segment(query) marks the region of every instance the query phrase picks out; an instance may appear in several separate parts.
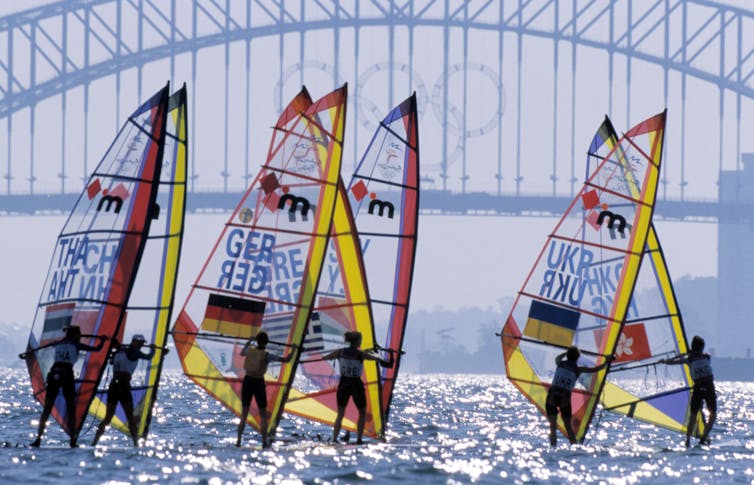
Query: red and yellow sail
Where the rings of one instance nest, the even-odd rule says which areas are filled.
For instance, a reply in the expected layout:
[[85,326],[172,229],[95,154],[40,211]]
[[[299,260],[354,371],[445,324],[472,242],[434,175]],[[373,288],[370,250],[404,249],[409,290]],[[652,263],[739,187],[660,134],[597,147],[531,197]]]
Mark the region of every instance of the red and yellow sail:
[[[363,335],[362,349],[380,353],[385,360],[389,357],[382,349],[392,350],[395,358],[394,366],[380,369],[373,361],[365,361],[363,380],[367,397],[367,407],[364,434],[374,437],[383,437],[401,357],[401,350],[407,317],[415,254],[418,217],[418,129],[416,113],[416,96],[412,95],[396,107],[382,120],[355,171],[347,189],[343,189],[337,204],[331,247],[325,262],[326,269],[318,289],[318,305],[316,317],[310,324],[310,333],[304,348],[310,349],[302,362],[302,367],[286,407],[286,411],[317,421],[332,425],[337,415],[336,392],[340,376],[337,362],[318,360],[321,356],[345,345],[342,339],[345,331],[358,330]],[[355,406],[348,405],[343,422],[343,429],[355,431],[358,415]]]
[[[659,176],[666,115],[664,111],[637,125],[621,137],[616,145],[595,168],[552,232],[518,295],[501,333],[503,351],[507,374],[512,383],[544,414],[546,394],[555,371],[555,357],[572,344],[582,350],[582,365],[598,365],[616,352],[628,312],[648,238]],[[583,374],[572,395],[573,426],[578,441],[584,439],[606,380],[609,367],[595,373]],[[622,163],[618,157],[625,157],[630,163]],[[560,430],[564,430],[559,417]]]
[[[169,93],[167,85],[132,114],[92,174],[58,237],[50,266],[37,309],[27,348],[32,349],[63,337],[65,328],[70,325],[79,325],[86,336],[82,341],[94,345],[98,341],[93,335],[122,339],[129,301],[156,211],[165,136]],[[98,352],[82,352],[73,372],[77,376],[75,410],[67,409],[61,392],[57,399],[52,414],[70,436],[78,436],[107,364],[110,341]],[[27,363],[35,396],[41,404],[45,399],[45,377],[54,362],[54,349],[49,347],[40,351],[28,353]],[[75,412],[75,429],[68,429],[66,415]]]
[[[140,361],[132,376],[131,382],[138,437],[145,437],[148,433],[165,355],[165,348],[172,312],[183,234],[185,210],[187,161],[187,95],[185,85],[169,97],[166,125],[166,134],[156,201],[156,212],[151,224],[141,263],[150,269],[138,272],[127,308],[128,319],[122,335],[126,344],[135,333],[145,335],[149,342],[158,347],[152,359]],[[107,387],[101,386],[88,411],[98,419],[104,419],[107,403]],[[125,433],[129,433],[126,415],[119,403],[110,425]]]
[[[285,346],[302,345],[331,231],[341,161],[346,101],[346,85],[313,103],[305,89],[289,104],[280,116],[274,129],[266,163],[230,217],[192,289],[172,331],[173,337],[186,375],[233,412],[240,415],[243,371],[239,366],[240,350],[248,336],[255,335],[261,329],[266,331],[272,341],[283,345],[276,347],[280,355],[295,351]],[[289,362],[270,366],[266,375],[270,434],[276,429],[298,364],[298,354]],[[253,404],[247,421],[258,429],[260,413]],[[261,306],[263,315],[260,322],[256,315]],[[232,332],[224,333],[226,328],[233,328]]]

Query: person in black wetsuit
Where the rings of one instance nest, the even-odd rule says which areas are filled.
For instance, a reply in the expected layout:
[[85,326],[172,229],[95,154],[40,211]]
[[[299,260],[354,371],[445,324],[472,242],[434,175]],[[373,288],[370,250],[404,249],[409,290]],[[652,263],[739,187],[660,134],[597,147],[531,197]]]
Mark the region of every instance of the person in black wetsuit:
[[70,447],[77,447],[77,433],[75,433],[75,381],[73,367],[77,360],[81,351],[100,351],[108,337],[102,336],[96,336],[100,341],[95,347],[80,342],[81,336],[80,326],[69,326],[64,338],[41,346],[19,355],[20,359],[26,359],[31,354],[45,348],[54,347],[54,363],[46,377],[45,401],[43,410],[39,422],[37,437],[30,446],[39,447],[41,443],[41,438],[44,433],[47,421],[51,412],[58,394],[62,390],[66,405],[66,415],[70,436]]
[[394,354],[392,350],[387,349],[391,356],[387,362],[379,357],[359,349],[362,339],[361,332],[354,331],[345,333],[344,338],[350,344],[347,348],[338,349],[324,356],[323,360],[330,360],[339,359],[340,378],[336,396],[338,412],[333,429],[333,442],[337,441],[348,401],[351,396],[358,411],[357,434],[357,444],[362,444],[362,438],[366,417],[366,397],[364,385],[361,379],[364,360],[371,360],[379,362],[383,367],[391,367],[394,363]]
[[249,412],[252,396],[256,401],[260,417],[260,432],[262,439],[262,447],[266,449],[269,445],[267,437],[268,420],[266,386],[264,377],[269,363],[274,361],[279,362],[289,362],[293,356],[297,348],[295,344],[291,345],[293,350],[284,357],[280,357],[270,353],[265,349],[270,340],[266,332],[260,331],[256,337],[256,347],[251,347],[252,339],[248,341],[241,351],[241,355],[245,357],[244,363],[245,375],[242,386],[242,411],[238,427],[236,447],[241,447],[242,436]]
[[704,339],[698,336],[694,336],[691,343],[691,350],[688,354],[659,361],[663,363],[673,365],[687,363],[693,380],[693,385],[690,400],[690,411],[687,426],[685,444],[686,448],[690,446],[690,438],[695,426],[697,415],[701,410],[703,402],[706,403],[709,414],[709,418],[699,442],[701,444],[709,444],[709,434],[716,419],[717,399],[711,362],[710,355],[704,352],[705,343]]
[[153,344],[149,344],[150,351],[145,353],[140,350],[144,346],[146,339],[142,334],[135,334],[129,345],[121,345],[115,341],[113,347],[113,352],[110,357],[113,368],[113,377],[107,390],[107,406],[104,419],[100,422],[91,445],[96,445],[116,412],[117,404],[120,402],[126,415],[130,433],[134,446],[138,446],[138,430],[133,407],[133,398],[131,386],[131,377],[137,366],[139,360],[151,360],[157,347]]
[[580,374],[596,372],[602,369],[613,359],[609,356],[603,363],[595,367],[578,366],[577,362],[581,352],[574,346],[570,346],[564,353],[557,356],[555,361],[557,366],[553,380],[548,390],[545,404],[547,418],[549,422],[549,440],[552,447],[557,445],[557,415],[559,409],[570,443],[577,443],[571,422],[572,415],[571,410],[571,394]]

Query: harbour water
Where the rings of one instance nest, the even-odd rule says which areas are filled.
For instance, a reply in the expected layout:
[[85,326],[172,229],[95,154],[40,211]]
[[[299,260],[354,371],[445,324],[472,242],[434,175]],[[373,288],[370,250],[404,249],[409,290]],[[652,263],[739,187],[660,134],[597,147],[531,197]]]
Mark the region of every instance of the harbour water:
[[560,435],[558,448],[547,446],[547,423],[502,375],[406,375],[398,381],[387,441],[360,446],[327,444],[330,428],[294,418],[285,418],[279,430],[279,441],[269,449],[260,449],[258,435],[247,427],[245,447],[234,447],[237,419],[187,380],[178,370],[165,373],[150,437],[145,445],[134,450],[125,436],[110,428],[97,448],[89,446],[94,430],[87,422],[78,449],[68,449],[66,436],[52,420],[40,450],[25,447],[33,438],[41,406],[33,400],[25,371],[5,370],[0,373],[0,429],[5,447],[0,448],[0,482],[5,483],[299,483],[407,482],[420,483],[754,483],[754,383],[718,382],[719,412],[712,447],[684,449],[681,435],[606,413],[596,416],[586,444],[570,446]]

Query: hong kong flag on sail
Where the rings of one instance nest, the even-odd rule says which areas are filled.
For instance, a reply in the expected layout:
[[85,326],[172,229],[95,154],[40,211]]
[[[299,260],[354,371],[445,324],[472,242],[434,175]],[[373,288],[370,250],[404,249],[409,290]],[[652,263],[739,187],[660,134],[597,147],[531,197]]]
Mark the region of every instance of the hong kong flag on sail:
[[[637,361],[649,358],[652,356],[644,323],[624,325],[616,346],[614,363]],[[595,340],[599,346],[601,339],[602,329],[595,332]]]

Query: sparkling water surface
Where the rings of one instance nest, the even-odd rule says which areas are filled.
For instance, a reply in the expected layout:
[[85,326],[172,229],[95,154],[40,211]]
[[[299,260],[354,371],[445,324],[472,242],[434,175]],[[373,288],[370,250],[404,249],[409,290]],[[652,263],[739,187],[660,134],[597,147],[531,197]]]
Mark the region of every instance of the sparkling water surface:
[[68,449],[66,436],[52,420],[39,450],[24,447],[33,439],[42,406],[33,400],[26,373],[20,369],[0,372],[2,443],[6,446],[0,449],[0,480],[4,483],[284,483],[414,482],[419,483],[754,483],[753,383],[718,382],[719,409],[712,447],[684,449],[683,436],[608,413],[597,415],[585,445],[571,445],[560,435],[557,449],[547,445],[547,421],[500,375],[403,375],[396,389],[387,442],[371,442],[363,446],[333,445],[324,442],[332,431],[328,427],[295,418],[284,418],[278,432],[280,440],[269,449],[261,450],[258,435],[248,427],[243,448],[234,447],[237,419],[185,378],[178,370],[165,372],[150,436],[142,448],[132,448],[126,436],[109,428],[98,447],[89,446],[95,429],[88,421],[77,449]]

